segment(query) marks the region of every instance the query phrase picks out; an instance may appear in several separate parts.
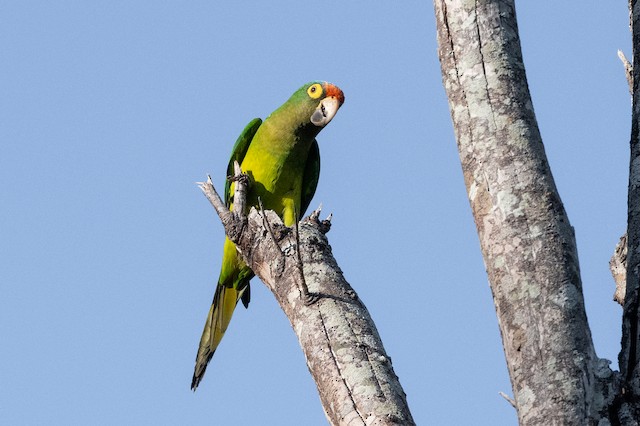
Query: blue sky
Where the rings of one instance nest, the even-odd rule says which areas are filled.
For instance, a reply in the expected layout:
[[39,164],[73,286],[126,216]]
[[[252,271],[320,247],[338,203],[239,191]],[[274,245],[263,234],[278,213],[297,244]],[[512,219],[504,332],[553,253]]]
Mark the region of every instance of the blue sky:
[[[232,144],[249,119],[267,116],[307,80],[328,80],[343,88],[347,102],[319,138],[323,169],[312,207],[322,202],[326,213],[335,214],[329,242],[346,277],[370,310],[419,424],[515,425],[515,411],[497,393],[511,394],[496,318],[463,181],[437,57],[433,4],[407,0],[402,6],[380,2],[274,2],[261,6],[246,2],[57,1],[0,1],[0,321],[1,351],[0,424],[143,424],[326,425],[315,388],[290,325],[266,287],[254,279],[250,310],[239,309],[196,394],[189,389],[197,346],[218,273],[223,237],[222,225],[194,183],[210,173],[221,187]],[[619,236],[625,231],[630,99],[617,48],[631,56],[627,2],[589,2],[582,7],[545,1],[518,3],[518,18],[530,89],[552,170],[577,237],[588,314],[598,355],[615,361],[619,347],[621,309],[611,301],[614,286],[606,265]]]

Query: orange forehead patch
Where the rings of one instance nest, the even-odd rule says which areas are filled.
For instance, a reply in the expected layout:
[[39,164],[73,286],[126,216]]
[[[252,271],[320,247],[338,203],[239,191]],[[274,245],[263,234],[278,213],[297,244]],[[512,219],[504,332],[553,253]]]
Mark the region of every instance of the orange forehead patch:
[[333,97],[337,98],[341,106],[344,102],[344,95],[341,89],[334,85],[330,83],[326,83],[325,94],[326,92],[326,97]]

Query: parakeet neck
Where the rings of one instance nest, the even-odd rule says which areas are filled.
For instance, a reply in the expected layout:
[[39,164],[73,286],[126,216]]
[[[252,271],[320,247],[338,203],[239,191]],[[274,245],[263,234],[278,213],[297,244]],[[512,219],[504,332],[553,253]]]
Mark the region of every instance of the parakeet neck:
[[298,158],[297,152],[303,154],[301,159],[305,162],[310,145],[321,129],[311,123],[309,119],[310,115],[307,111],[302,111],[290,105],[285,104],[270,115],[265,121],[260,129],[269,135],[269,140],[277,141],[277,143],[270,144],[269,148],[273,150],[275,155],[283,155],[285,152]]

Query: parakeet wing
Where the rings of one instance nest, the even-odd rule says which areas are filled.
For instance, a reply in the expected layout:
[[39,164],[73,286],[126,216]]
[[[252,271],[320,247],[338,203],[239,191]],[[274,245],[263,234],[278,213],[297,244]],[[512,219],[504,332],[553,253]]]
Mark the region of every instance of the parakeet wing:
[[[234,160],[241,164],[244,158],[250,144],[256,132],[262,123],[261,118],[255,118],[248,123],[241,133],[233,147],[227,170],[227,176],[234,176]],[[225,203],[228,208],[232,201],[230,191],[231,181],[227,180],[225,184]]]
[[315,193],[318,184],[320,171],[320,157],[318,144],[315,138],[310,148],[304,172],[302,185],[301,204],[301,208],[297,218],[299,219],[303,217]]

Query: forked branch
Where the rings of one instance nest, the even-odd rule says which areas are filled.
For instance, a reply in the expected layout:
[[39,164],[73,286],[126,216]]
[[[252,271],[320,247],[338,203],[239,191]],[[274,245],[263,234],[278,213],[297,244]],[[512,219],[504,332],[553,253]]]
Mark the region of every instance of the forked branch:
[[[308,367],[316,383],[326,416],[332,425],[414,425],[404,393],[373,322],[365,306],[345,279],[333,256],[325,234],[328,229],[328,222],[318,220],[319,210],[300,223],[296,232],[285,226],[273,211],[260,211],[252,207],[246,216],[240,208],[237,213],[229,211],[209,180],[198,184],[217,212],[229,237],[236,245],[243,259],[272,292],[291,323],[304,353]],[[234,207],[246,201],[241,179],[235,182]],[[317,296],[315,303],[306,303],[301,291],[300,279],[301,274],[310,293]]]

